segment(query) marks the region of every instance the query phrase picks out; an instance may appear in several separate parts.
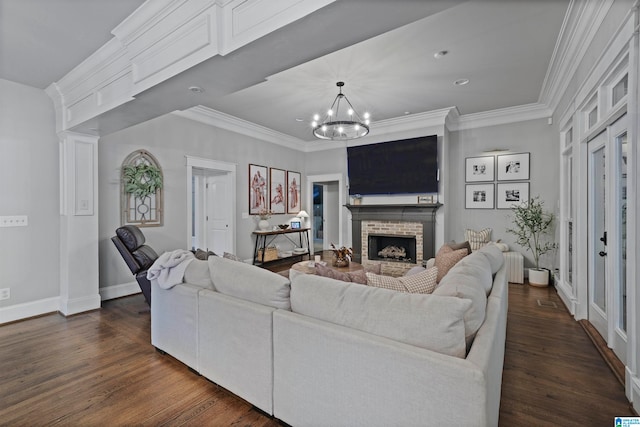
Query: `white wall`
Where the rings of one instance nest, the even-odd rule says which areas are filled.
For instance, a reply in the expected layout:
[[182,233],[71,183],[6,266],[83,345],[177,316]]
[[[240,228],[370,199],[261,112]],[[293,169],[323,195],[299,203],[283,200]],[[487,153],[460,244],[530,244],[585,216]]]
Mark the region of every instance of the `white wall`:
[[[487,151],[497,148],[508,149],[510,153],[530,152],[530,197],[541,196],[547,210],[557,215],[557,203],[559,199],[559,166],[557,142],[557,129],[548,123],[546,119],[540,119],[516,123],[450,132],[449,194],[445,233],[445,241],[453,240],[462,241],[464,237],[464,230],[468,228],[478,230],[488,227],[492,228],[492,240],[503,240],[516,250],[522,253],[528,261],[527,265],[533,265],[531,253],[514,244],[514,236],[505,232],[510,224],[510,211],[501,209],[465,209],[465,158],[478,156],[493,155]],[[544,264],[553,269],[554,265]]]
[[[255,216],[243,217],[248,211],[248,163],[300,172],[303,178],[300,188],[305,189],[304,153],[173,115],[166,115],[101,138],[99,144],[100,288],[134,281],[133,277],[110,240],[120,225],[120,166],[127,155],[138,149],[146,149],[156,157],[162,168],[165,180],[164,191],[164,225],[160,227],[148,227],[143,229],[148,244],[160,254],[165,251],[186,247],[188,233],[187,220],[186,155],[233,163],[237,165],[236,230],[236,254],[245,260],[252,257],[255,242],[252,233],[256,226]],[[269,222],[274,225],[285,222],[295,215],[273,215]],[[303,209],[310,213],[311,207],[302,205]],[[302,195],[303,204],[306,199],[306,195]]]
[[[11,299],[0,301],[0,324],[8,318],[6,307],[29,303],[58,297],[60,288],[59,277],[59,186],[58,163],[58,139],[55,132],[55,115],[52,102],[43,90],[0,79],[0,215],[28,215],[28,227],[0,228],[0,288],[10,288]],[[57,310],[57,301],[54,306]]]

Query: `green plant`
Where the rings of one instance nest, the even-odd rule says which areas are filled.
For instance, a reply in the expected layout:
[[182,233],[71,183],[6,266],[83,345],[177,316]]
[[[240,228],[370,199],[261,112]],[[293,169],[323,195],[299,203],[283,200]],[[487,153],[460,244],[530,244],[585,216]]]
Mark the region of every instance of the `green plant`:
[[162,175],[158,167],[145,163],[139,163],[135,165],[127,165],[123,167],[124,191],[139,199],[143,199],[152,194],[154,194],[163,187]]
[[557,243],[546,241],[544,236],[551,232],[554,218],[553,214],[544,210],[543,203],[538,196],[512,207],[513,219],[513,228],[507,228],[507,232],[515,235],[517,239],[516,243],[523,247],[527,250],[532,252],[534,258],[535,268],[539,269],[539,261],[541,256],[557,248]]

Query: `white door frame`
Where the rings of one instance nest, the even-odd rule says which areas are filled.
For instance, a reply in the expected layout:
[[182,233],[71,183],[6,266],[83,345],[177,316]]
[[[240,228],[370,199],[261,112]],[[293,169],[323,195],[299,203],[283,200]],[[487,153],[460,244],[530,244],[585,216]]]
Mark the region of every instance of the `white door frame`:
[[[313,207],[313,183],[337,182],[339,194],[338,199],[341,204],[345,199],[345,191],[343,175],[339,173],[334,174],[314,175],[307,176],[306,181],[306,192],[307,196],[306,205],[312,207]],[[340,247],[344,245],[343,229],[345,209],[347,209],[343,206],[338,206],[338,231],[339,239],[338,246]],[[311,227],[313,230],[313,216],[311,213]]]
[[[186,180],[187,224],[186,233],[187,247],[191,247],[192,214],[193,216],[192,205],[192,188],[193,168],[205,169],[215,171],[224,172],[230,175],[230,197],[231,201],[230,205],[230,215],[231,221],[229,225],[230,232],[232,236],[236,236],[236,174],[237,164],[190,156],[185,156],[186,160],[187,174]],[[231,252],[235,254],[236,238],[233,238],[231,244],[232,245]]]

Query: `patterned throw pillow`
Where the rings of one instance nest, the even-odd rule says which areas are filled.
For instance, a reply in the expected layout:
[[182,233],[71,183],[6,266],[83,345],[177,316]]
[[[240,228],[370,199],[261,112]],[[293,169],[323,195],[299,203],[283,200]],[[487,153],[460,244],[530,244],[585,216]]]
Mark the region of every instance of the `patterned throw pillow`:
[[422,272],[406,276],[396,278],[388,276],[378,275],[371,273],[366,273],[368,285],[392,290],[400,292],[429,294],[433,292],[438,282],[436,282],[438,271],[436,267],[432,267]]
[[224,252],[223,257],[224,258],[229,259],[235,261],[242,262],[242,260],[234,254],[226,252]]
[[320,264],[316,264],[316,274],[320,276],[327,277],[338,280],[362,284],[367,284],[367,279],[366,274],[364,270],[355,271],[351,272],[340,272]]
[[438,268],[437,279],[438,284],[442,279],[455,264],[467,255],[467,249],[465,248],[460,249],[456,250],[451,249],[448,245],[443,245],[439,250],[435,257],[435,266]]
[[471,246],[469,241],[461,242],[462,243],[457,243],[454,241],[451,242],[446,244],[453,250],[458,250],[463,248],[467,248],[468,254],[471,254],[472,252]]
[[489,242],[490,240],[492,229],[490,228],[486,228],[480,231],[476,231],[469,229],[465,229],[465,240],[469,242],[471,247],[472,251],[475,251]]

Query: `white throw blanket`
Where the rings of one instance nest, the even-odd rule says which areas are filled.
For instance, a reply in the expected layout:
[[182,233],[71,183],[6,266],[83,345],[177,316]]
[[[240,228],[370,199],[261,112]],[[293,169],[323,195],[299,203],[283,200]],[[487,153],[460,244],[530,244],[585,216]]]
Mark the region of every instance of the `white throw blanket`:
[[178,284],[183,282],[185,271],[189,263],[195,259],[194,255],[188,250],[178,249],[171,252],[163,252],[147,271],[147,278],[150,280],[157,280],[158,285],[164,289],[169,289]]

